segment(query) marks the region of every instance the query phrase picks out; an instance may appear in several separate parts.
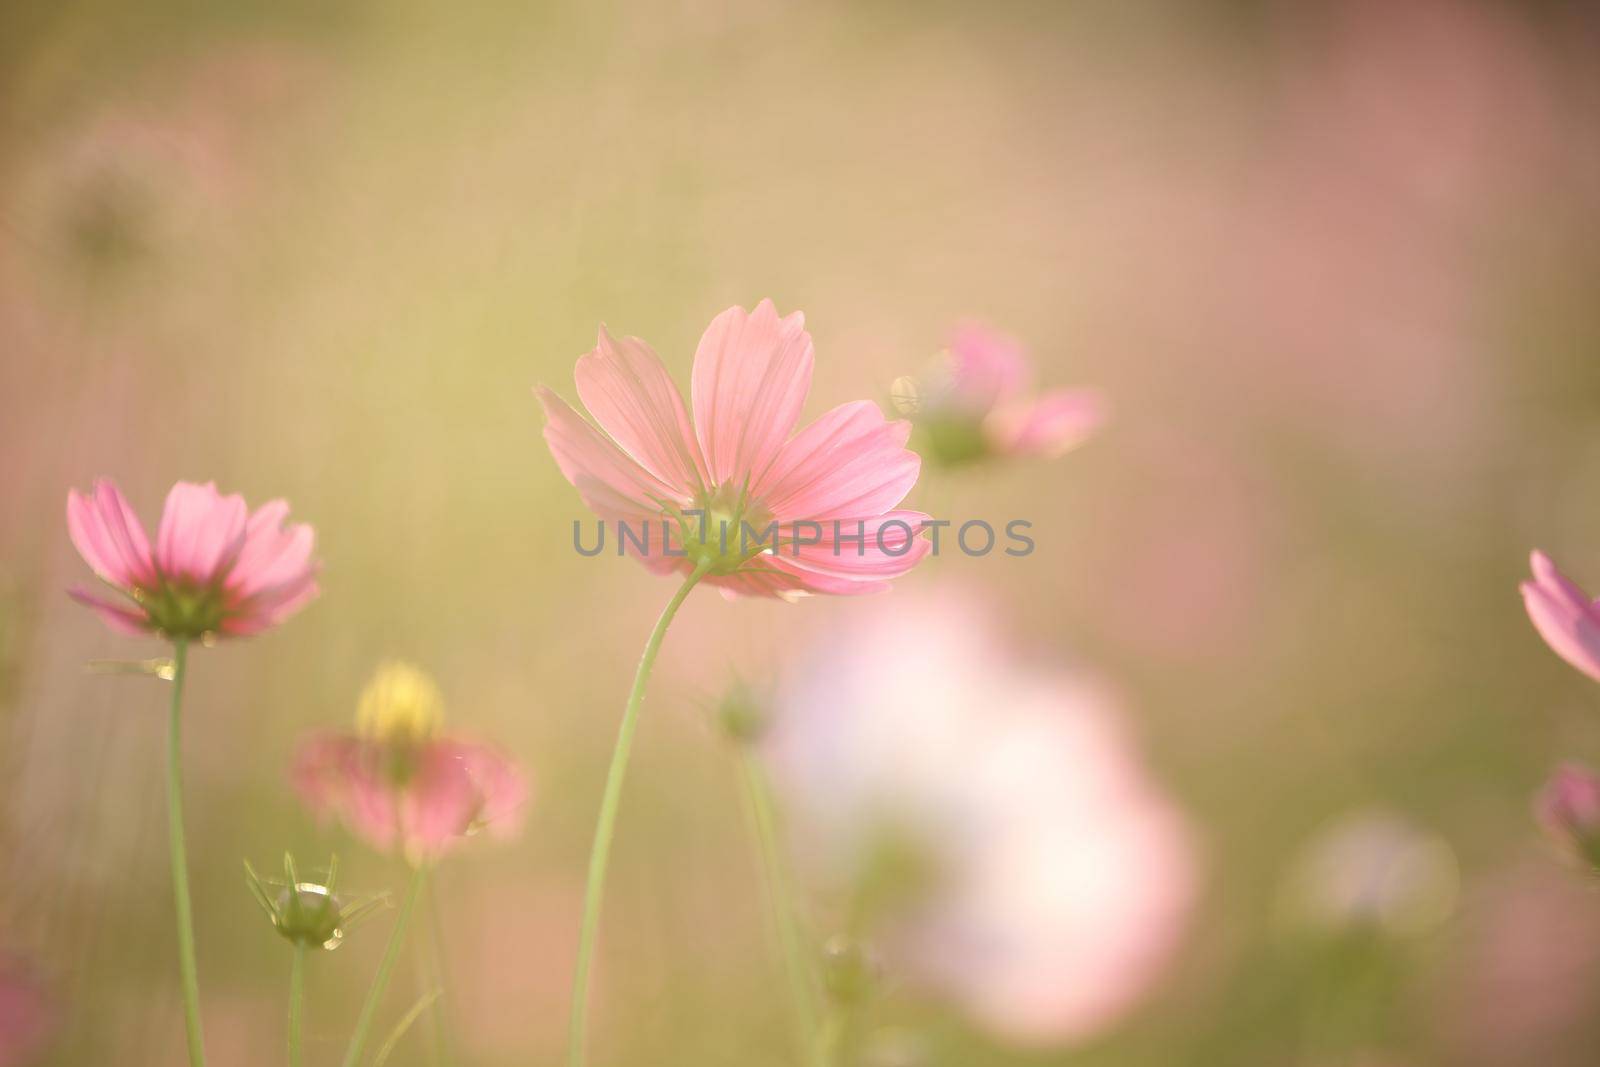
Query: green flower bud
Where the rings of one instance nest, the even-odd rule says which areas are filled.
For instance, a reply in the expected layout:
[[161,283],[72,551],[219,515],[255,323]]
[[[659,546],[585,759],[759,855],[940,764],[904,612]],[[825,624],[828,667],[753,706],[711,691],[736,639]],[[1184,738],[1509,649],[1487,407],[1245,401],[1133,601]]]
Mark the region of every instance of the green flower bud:
[[353,903],[336,896],[333,891],[337,868],[336,858],[331,859],[326,880],[322,883],[300,880],[291,854],[286,854],[284,861],[286,881],[281,883],[261,879],[247,861],[245,865],[247,883],[257,901],[282,937],[295,944],[328,950],[336,949],[342,941],[347,929],[387,902],[384,896],[370,896]]

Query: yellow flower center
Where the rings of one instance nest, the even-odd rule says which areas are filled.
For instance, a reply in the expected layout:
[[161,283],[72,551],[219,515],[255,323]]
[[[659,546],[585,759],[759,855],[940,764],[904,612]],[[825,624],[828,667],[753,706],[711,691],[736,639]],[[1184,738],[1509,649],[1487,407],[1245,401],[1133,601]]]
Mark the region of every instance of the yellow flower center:
[[391,662],[381,665],[360,696],[357,712],[357,730],[364,736],[393,745],[410,746],[429,740],[438,734],[442,726],[443,706],[442,696],[433,679],[416,667],[403,662]]

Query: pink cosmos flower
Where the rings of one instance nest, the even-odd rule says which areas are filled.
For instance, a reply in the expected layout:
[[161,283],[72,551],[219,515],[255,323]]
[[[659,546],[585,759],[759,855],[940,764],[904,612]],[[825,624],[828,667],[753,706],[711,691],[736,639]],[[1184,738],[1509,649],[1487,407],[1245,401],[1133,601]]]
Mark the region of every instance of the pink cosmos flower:
[[153,548],[142,525],[113,482],[101,478],[89,496],[70,490],[67,505],[68,528],[73,544],[98,577],[126,599],[105,598],[75,587],[70,595],[95,610],[112,629],[131,634],[154,632],[171,639],[250,636],[286,620],[318,594],[311,527],[304,524],[285,525],[288,503],[276,499],[250,513],[241,495],[222,496],[213,484],[176,483],[169,494]]
[[512,761],[491,747],[438,734],[442,705],[432,679],[406,664],[388,664],[381,668],[362,696],[357,732],[316,734],[299,746],[292,773],[293,784],[307,806],[321,817],[337,816],[349,830],[381,851],[398,851],[416,864],[437,858],[465,837],[486,827],[502,837],[515,831],[528,790],[526,779]]
[[1520,587],[1528,614],[1538,632],[1556,654],[1583,673],[1596,680],[1600,680],[1600,605],[1564,576],[1542,552],[1534,551],[1531,557],[1533,580],[1523,582]]
[[947,364],[923,380],[902,379],[895,391],[913,413],[925,447],[947,467],[994,457],[1058,457],[1089,438],[1108,417],[1103,395],[1092,389],[1060,389],[1028,396],[1033,368],[1018,341],[972,321],[957,327],[950,345]]
[[768,299],[749,312],[736,306],[716,316],[696,348],[691,385],[692,421],[678,390],[652,348],[635,337],[613,338],[602,326],[596,348],[578,361],[575,372],[578,393],[598,429],[546,386],[535,389],[547,416],[544,436],[562,472],[599,517],[653,532],[656,540],[633,552],[654,573],[691,572],[698,564],[725,595],[793,597],[815,594],[853,594],[881,590],[924,558],[931,545],[916,535],[927,515],[897,508],[918,478],[920,458],[905,447],[911,426],[886,420],[875,404],[865,400],[840,405],[793,434],[808,393],[813,369],[813,346],[799,311],[781,319]]

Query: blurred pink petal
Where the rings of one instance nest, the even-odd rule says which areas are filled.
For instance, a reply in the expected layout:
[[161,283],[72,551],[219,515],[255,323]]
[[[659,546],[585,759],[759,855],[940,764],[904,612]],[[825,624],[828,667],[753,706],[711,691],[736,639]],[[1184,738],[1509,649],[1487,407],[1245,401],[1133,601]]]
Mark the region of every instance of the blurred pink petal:
[[[693,425],[678,391],[654,351],[636,338],[615,339],[602,328],[596,349],[579,359],[575,375],[579,392],[598,429],[546,387],[535,389],[547,416],[545,439],[562,472],[601,519],[651,525],[652,545],[626,549],[655,573],[689,573],[701,561],[709,567],[704,580],[730,596],[793,598],[814,594],[850,594],[880,590],[928,554],[920,543],[905,543],[896,526],[887,530],[883,547],[876,545],[877,533],[916,482],[921,459],[905,448],[910,426],[888,421],[870,401],[840,405],[791,437],[809,389],[813,363],[812,346],[800,312],[781,318],[767,299],[750,312],[732,307],[712,321],[697,349],[692,377]],[[851,533],[862,523],[871,542],[864,551],[816,530],[830,531],[836,519]],[[670,549],[659,535],[664,520],[673,530]]]
[[75,546],[96,574],[127,597],[127,602],[108,600],[77,588],[71,591],[73,598],[95,610],[110,626],[124,633],[157,632],[173,639],[247,635],[262,632],[290,616],[317,595],[313,532],[307,524],[284,526],[289,506],[279,499],[250,514],[242,497],[219,495],[214,484],[177,483],[170,492],[153,553],[140,523],[113,483],[103,479],[96,483],[92,500],[74,490],[68,492],[67,512],[69,533]]
[[950,342],[952,362],[952,403],[969,412],[981,416],[1025,390],[1032,380],[1032,369],[1019,341],[1013,337],[998,332],[979,322],[969,321],[958,325]]
[[510,760],[488,746],[447,738],[428,739],[408,746],[355,734],[315,734],[300,744],[290,778],[303,803],[319,817],[340,819],[350,831],[380,851],[399,851],[414,863],[434,859],[451,849],[459,840],[485,826],[502,835],[514,831],[527,794],[526,780]]
[[100,578],[112,584],[123,587],[153,583],[154,571],[150,549],[142,526],[116,486],[108,480],[100,479],[95,484],[91,497],[87,498],[75,490],[69,491],[68,506],[69,535],[82,556]]
[[1600,867],[1600,776],[1587,767],[1572,762],[1561,766],[1541,790],[1535,801],[1535,813],[1542,826],[1571,856],[1591,866]]
[[1017,406],[995,410],[987,420],[986,428],[997,450],[1004,454],[1015,456],[1059,457],[1091,437],[1107,421],[1107,406],[1103,396],[1093,389],[1056,390]]
[[1534,551],[1531,560],[1534,579],[1522,583],[1520,587],[1528,614],[1536,629],[1555,653],[1571,665],[1595,680],[1600,680],[1600,611],[1579,588],[1558,571],[1542,552]]
[[953,467],[988,459],[1031,457],[1056,458],[1084,441],[1106,422],[1108,408],[1101,394],[1089,389],[1059,389],[1037,396],[1025,396],[1033,378],[1031,364],[1018,341],[973,321],[957,326],[948,351],[948,362],[921,379],[905,378],[905,407],[918,425],[918,447],[945,466]]
[[166,578],[202,585],[210,583],[220,568],[230,565],[242,546],[248,515],[244,499],[237,494],[223,497],[212,482],[201,485],[179,481],[169,493],[157,536],[156,564]]

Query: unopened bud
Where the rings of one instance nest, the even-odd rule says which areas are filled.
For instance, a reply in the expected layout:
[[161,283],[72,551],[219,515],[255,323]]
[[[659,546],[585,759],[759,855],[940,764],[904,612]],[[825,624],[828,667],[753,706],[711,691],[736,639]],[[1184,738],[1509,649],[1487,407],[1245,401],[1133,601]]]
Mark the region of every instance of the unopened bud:
[[349,927],[383,904],[383,897],[370,897],[352,904],[334,895],[333,889],[337,868],[336,860],[331,860],[325,883],[300,880],[292,856],[285,854],[286,882],[280,883],[261,879],[247,861],[245,865],[247,882],[254,896],[281,936],[295,944],[331,950],[338,947]]
[[718,726],[726,737],[739,744],[749,744],[758,741],[764,734],[769,723],[769,712],[763,701],[750,686],[742,682],[735,682],[717,703],[716,716]]

